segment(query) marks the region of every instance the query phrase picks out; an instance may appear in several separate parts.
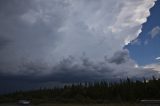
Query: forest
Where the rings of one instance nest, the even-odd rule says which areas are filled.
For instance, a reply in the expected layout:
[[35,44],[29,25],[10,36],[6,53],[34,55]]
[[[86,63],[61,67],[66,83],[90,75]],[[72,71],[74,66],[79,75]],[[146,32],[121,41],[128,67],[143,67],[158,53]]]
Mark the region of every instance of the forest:
[[0,95],[0,103],[4,103],[15,102],[18,100],[23,99],[31,100],[34,103],[100,103],[98,104],[105,103],[116,103],[123,102],[138,103],[140,100],[145,99],[160,99],[160,79],[156,79],[154,76],[152,79],[148,80],[144,79],[143,81],[135,80],[134,81],[128,78],[124,80],[121,80],[118,82],[99,81],[95,82],[88,82],[72,84],[64,85],[63,87],[45,88],[40,88],[36,90],[24,91],[18,91],[13,93],[2,95]]

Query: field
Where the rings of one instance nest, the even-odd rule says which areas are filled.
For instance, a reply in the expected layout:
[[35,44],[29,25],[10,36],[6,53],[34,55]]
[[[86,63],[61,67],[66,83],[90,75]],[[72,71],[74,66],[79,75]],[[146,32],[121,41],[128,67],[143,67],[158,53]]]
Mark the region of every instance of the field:
[[[143,106],[145,105],[139,104],[133,104],[127,103],[121,104],[117,104],[113,103],[115,104],[46,104],[32,105],[29,106]],[[17,106],[19,105],[13,104],[0,104],[0,106]]]

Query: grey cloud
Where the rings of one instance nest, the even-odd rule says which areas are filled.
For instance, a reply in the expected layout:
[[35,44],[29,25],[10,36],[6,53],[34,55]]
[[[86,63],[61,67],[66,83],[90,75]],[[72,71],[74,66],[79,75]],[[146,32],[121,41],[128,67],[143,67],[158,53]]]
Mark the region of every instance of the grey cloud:
[[27,75],[25,76],[30,75],[37,76],[42,74],[44,72],[42,71],[48,70],[48,65],[44,63],[38,62],[38,60],[35,64],[35,62],[27,62],[26,64],[26,62],[22,64],[18,67],[18,71],[17,72],[20,76],[22,74],[23,75]]
[[[115,0],[94,0],[90,1],[84,0],[35,0],[11,0],[13,1],[5,0],[0,0],[0,35],[2,35],[6,38],[12,41],[4,52],[0,52],[0,66],[1,66],[8,71],[8,67],[14,70],[23,62],[23,57],[34,62],[38,60],[42,60],[48,64],[56,63],[64,57],[65,58],[71,55],[75,57],[80,57],[84,51],[88,57],[96,61],[102,59],[104,55],[111,56],[114,52],[122,49],[125,44],[125,41],[130,42],[133,38],[137,37],[137,31],[140,30],[143,21],[138,23],[134,21],[136,17],[138,21],[139,20],[144,19],[148,16],[148,10],[154,5],[154,0],[152,0],[146,4],[144,0],[140,2],[130,2]],[[129,14],[131,13],[140,6],[144,7],[145,9],[139,11],[134,14]],[[147,13],[144,15],[140,17],[138,16],[142,13]],[[110,61],[114,62],[114,58]],[[132,10],[129,13],[128,10]],[[131,19],[134,17],[134,20]],[[116,42],[113,44],[111,43]],[[129,5],[132,4],[132,6]],[[125,20],[128,19],[128,21]]]
[[3,48],[7,47],[7,44],[8,46],[11,41],[9,39],[2,36],[0,36],[0,50],[5,49]]
[[[43,4],[45,3],[39,3],[39,5],[34,4],[36,3],[36,2],[32,0],[11,0],[13,1],[5,0],[1,0],[0,7],[0,35],[3,35],[3,39],[1,36],[0,41],[0,49],[6,46],[7,45],[8,47],[2,52],[0,52],[0,59],[1,57],[0,64],[1,66],[14,67],[12,66],[17,67],[22,62],[23,58],[27,58],[31,60],[31,61],[35,61],[39,59],[45,61],[50,60],[50,58],[53,54],[53,52],[56,47],[57,43],[60,39],[61,38],[61,34],[62,33],[58,32],[58,28],[63,24],[65,16],[64,18],[61,14],[65,14],[65,11],[61,10],[60,3],[54,4],[52,10],[54,10],[53,14],[52,15],[54,16],[49,16],[47,15],[51,13],[45,13],[46,10],[43,9]],[[33,21],[33,19],[37,20],[33,23],[30,23],[29,20]],[[41,10],[45,11],[43,12]],[[42,12],[43,14],[40,13]],[[8,41],[10,40],[11,42]]]
[[[129,56],[127,52],[122,50],[123,46],[135,38],[142,25],[149,14],[149,10],[154,4],[155,0],[151,0],[146,3],[146,0],[139,1],[139,2],[135,1],[105,0],[38,0],[0,0],[0,35],[4,36],[0,40],[0,49],[3,48],[5,49],[0,51],[0,74],[1,78],[10,80],[18,78],[24,81],[60,81],[62,82],[75,80],[79,81],[86,80],[92,80],[120,78],[128,76],[130,77],[147,75],[149,76],[156,73],[156,72],[146,70],[134,67],[135,63]],[[86,52],[86,57],[80,58],[83,52]],[[105,55],[109,58],[102,60]],[[70,54],[72,57],[67,58]],[[145,8],[143,10],[139,7]],[[138,15],[144,13],[144,15]],[[134,20],[139,20],[138,22]]]
[[[49,66],[46,64],[39,62],[41,63],[35,62],[37,63],[31,62],[20,65],[22,66],[18,69],[20,71],[16,71],[19,73],[12,75],[14,76],[15,75],[20,77],[23,76],[27,76],[25,77],[32,80],[43,81],[53,81],[58,82],[56,81],[63,82],[73,82],[78,81],[76,82],[83,81],[87,81],[109,79],[107,80],[122,79],[127,77],[132,78],[137,78],[146,77],[148,78],[153,76],[154,75],[159,75],[158,72],[154,71],[151,69],[146,69],[138,67],[135,67],[135,63],[134,62],[129,56],[128,51],[124,50],[125,51],[119,51],[114,54],[113,57],[106,59],[103,60],[99,62],[92,61],[92,60],[86,57],[80,58],[82,59],[77,60],[77,58],[71,56],[62,60],[55,65]],[[42,74],[43,72],[49,74]]]
[[[76,57],[70,56],[67,58],[62,59],[61,61],[51,66],[42,62],[31,62],[23,63],[18,69],[17,73],[0,73],[0,81],[2,85],[8,89],[9,86],[12,86],[13,89],[9,91],[13,91],[19,89],[27,90],[28,89],[33,89],[41,87],[45,87],[62,86],[63,84],[70,83],[82,82],[91,81],[98,81],[102,80],[115,81],[119,81],[119,79],[125,79],[128,77],[132,79],[140,79],[145,78],[147,79],[153,77],[151,76],[159,77],[159,73],[156,71],[150,68],[134,67],[135,65],[134,61],[129,57],[128,51],[124,50],[125,51],[120,51],[116,52],[111,58],[104,59],[99,62],[92,61],[89,57],[83,56],[78,61]],[[2,88],[0,88],[0,91],[5,90]],[[25,89],[24,86],[28,86]]]
[[0,3],[0,12],[2,17],[2,15],[7,17],[10,18],[7,16],[14,16],[12,15],[22,14],[28,10],[28,8],[31,8],[31,4],[32,6],[31,1],[32,0],[26,0],[28,1],[24,0],[20,0],[22,1],[16,0],[11,0],[13,1],[7,0],[1,0]]
[[109,60],[109,62],[113,63],[120,64],[127,62],[130,58],[129,57],[129,52],[126,50],[122,51],[119,51],[115,53],[114,54]]

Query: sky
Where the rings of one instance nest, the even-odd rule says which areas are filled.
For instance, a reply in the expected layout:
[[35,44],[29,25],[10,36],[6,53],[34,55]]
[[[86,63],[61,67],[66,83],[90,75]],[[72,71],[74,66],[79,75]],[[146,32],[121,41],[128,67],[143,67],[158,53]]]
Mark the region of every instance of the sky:
[[160,21],[158,20],[160,16],[158,12],[160,8],[160,1],[152,0],[11,0],[0,0],[0,81],[1,85],[0,89],[0,93],[18,90],[20,89],[24,90],[42,87],[47,87],[60,86],[67,83],[90,81],[107,80],[113,81],[128,78],[137,79],[150,78],[153,76],[159,77],[160,65],[160,51],[159,47],[160,33]]
[[130,44],[125,47],[130,51],[131,58],[132,57],[138,64],[143,65],[155,63],[157,63],[159,59],[157,58],[160,57],[160,26],[160,20],[159,22],[160,17],[159,13],[160,7],[160,1],[157,1],[155,6],[150,10],[151,15],[147,18],[147,22],[143,24],[142,31],[136,39]]

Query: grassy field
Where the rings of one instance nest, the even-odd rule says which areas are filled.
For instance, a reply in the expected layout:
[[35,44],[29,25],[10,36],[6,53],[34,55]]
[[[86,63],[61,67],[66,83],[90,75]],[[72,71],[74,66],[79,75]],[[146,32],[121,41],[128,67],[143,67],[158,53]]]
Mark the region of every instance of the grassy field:
[[[145,106],[141,104],[135,104],[125,103],[123,104],[46,104],[32,105],[29,106]],[[0,104],[0,106],[17,106],[19,105],[13,104]]]

